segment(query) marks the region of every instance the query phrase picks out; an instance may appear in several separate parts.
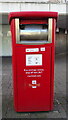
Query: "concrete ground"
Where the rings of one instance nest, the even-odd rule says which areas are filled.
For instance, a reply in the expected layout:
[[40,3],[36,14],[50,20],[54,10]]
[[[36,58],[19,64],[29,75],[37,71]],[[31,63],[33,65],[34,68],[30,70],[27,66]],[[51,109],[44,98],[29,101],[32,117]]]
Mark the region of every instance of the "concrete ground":
[[2,82],[2,117],[5,118],[66,118],[66,55],[64,54],[60,54],[62,55],[56,55],[55,60],[55,90],[54,105],[54,110],[50,112],[36,112],[30,113],[32,112],[24,113],[18,113],[14,111],[13,104],[13,95],[12,88],[13,90],[12,83],[12,75],[11,58],[3,58],[3,71],[2,75],[3,73]]

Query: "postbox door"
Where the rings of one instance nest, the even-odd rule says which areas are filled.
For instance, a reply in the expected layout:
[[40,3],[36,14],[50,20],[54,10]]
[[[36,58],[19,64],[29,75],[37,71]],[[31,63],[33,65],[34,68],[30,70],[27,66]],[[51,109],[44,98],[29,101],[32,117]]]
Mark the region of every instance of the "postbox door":
[[[44,47],[45,49],[41,48],[43,47],[38,47],[39,51],[40,52],[26,52],[26,48],[21,46],[22,47],[16,47],[17,68],[17,84],[18,100],[18,110],[21,111],[37,111],[35,110],[41,111],[50,110],[50,77],[51,61],[51,47]],[[34,62],[37,58],[39,60],[35,62]],[[38,48],[33,48],[36,49]],[[32,59],[32,64],[31,62]]]

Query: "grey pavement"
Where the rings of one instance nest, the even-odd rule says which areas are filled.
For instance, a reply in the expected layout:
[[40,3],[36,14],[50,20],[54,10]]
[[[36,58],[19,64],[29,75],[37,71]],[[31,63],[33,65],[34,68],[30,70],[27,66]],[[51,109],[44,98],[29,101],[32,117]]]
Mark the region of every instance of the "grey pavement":
[[2,58],[0,56],[0,120],[1,120],[2,116],[2,108],[1,110],[2,106]]
[[54,100],[54,109],[53,111],[45,112],[29,112],[25,113],[27,112],[18,113],[14,111],[13,102],[13,90],[12,75],[11,58],[3,58],[3,59],[2,63],[3,62],[2,66],[3,70],[2,87],[2,117],[5,118],[66,118],[66,55],[64,54],[60,54],[62,55],[56,55],[55,60],[55,90],[54,95],[55,93]]

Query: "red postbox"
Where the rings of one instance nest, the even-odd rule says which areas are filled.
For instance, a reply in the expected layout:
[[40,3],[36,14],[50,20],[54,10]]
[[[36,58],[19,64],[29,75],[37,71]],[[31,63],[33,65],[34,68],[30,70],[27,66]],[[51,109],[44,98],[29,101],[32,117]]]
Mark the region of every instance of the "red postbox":
[[55,35],[56,21],[58,14],[57,12],[44,12],[38,11],[40,12],[13,12],[9,14],[9,23],[11,24],[12,42],[12,55],[13,73],[14,92],[14,107],[17,112],[21,112],[38,111],[48,111],[53,110],[54,83],[54,60],[55,42]]

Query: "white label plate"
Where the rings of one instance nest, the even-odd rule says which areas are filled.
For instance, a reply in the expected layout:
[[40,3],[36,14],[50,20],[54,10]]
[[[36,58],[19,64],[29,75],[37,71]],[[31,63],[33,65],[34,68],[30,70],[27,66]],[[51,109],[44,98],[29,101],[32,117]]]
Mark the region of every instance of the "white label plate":
[[32,80],[32,84],[36,84],[38,82],[36,80]]
[[25,50],[27,51],[25,52],[39,52],[39,48],[29,48]]
[[40,49],[41,51],[45,51],[45,47],[41,47]]

